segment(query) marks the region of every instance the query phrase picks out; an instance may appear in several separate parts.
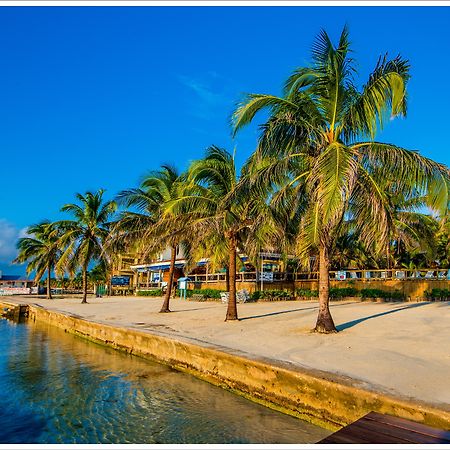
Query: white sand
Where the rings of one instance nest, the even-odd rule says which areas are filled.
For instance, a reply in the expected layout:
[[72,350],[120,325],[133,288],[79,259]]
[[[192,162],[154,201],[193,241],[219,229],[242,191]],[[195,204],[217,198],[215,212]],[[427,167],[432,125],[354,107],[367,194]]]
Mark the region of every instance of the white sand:
[[90,320],[123,326],[151,332],[156,331],[182,340],[188,339],[201,345],[206,342],[245,352],[249,357],[255,355],[350,377],[360,386],[437,405],[442,408],[450,411],[450,302],[434,303],[404,303],[336,302],[330,307],[336,324],[341,331],[337,334],[321,335],[309,332],[314,327],[318,303],[306,301],[251,303],[238,305],[240,322],[224,322],[226,305],[214,302],[197,302],[175,299],[171,301],[172,314],[158,314],[162,302],[160,298],[113,297],[99,299],[90,298],[88,304],[80,304],[80,299],[27,299],[27,303],[36,303],[47,308],[75,314]]

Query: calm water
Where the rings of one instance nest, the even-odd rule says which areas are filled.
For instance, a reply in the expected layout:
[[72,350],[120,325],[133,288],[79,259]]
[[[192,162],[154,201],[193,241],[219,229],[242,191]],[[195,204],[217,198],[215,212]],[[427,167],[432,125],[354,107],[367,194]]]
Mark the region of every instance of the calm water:
[[323,429],[260,406],[186,374],[82,340],[55,328],[31,324],[16,324],[0,318],[0,443],[262,443],[309,443],[316,442],[330,433]]

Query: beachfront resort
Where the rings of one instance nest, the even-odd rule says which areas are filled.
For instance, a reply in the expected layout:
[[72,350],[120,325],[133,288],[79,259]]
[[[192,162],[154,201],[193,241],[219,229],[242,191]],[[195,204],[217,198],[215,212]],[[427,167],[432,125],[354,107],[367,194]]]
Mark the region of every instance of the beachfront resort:
[[[140,182],[112,193],[104,189],[82,190],[60,206],[58,219],[35,221],[18,239],[14,264],[24,264],[28,278],[0,273],[0,304],[9,322],[1,321],[3,355],[12,373],[0,385],[10,398],[7,408],[12,419],[1,426],[1,443],[323,443],[389,444],[426,443],[450,444],[450,332],[446,324],[450,316],[450,169],[444,163],[381,138],[389,127],[406,116],[412,72],[409,58],[371,55],[373,70],[361,81],[349,28],[345,25],[335,37],[323,30],[314,38],[307,64],[293,69],[287,78],[279,80],[283,93],[253,93],[253,86],[231,107],[230,131],[234,139],[257,125],[252,152],[239,164],[234,150],[210,143],[194,160],[143,168]],[[42,392],[47,378],[64,402]],[[19,419],[29,420],[32,426],[22,430]]]

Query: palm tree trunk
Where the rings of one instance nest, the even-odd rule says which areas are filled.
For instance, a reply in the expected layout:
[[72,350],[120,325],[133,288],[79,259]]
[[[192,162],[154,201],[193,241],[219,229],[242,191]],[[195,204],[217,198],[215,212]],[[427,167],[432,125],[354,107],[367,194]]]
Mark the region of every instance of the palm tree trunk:
[[229,266],[228,264],[229,272],[229,296],[227,312],[225,321],[238,320],[237,308],[236,299],[236,246],[237,248],[236,236],[231,232],[229,239]]
[[47,299],[52,299],[51,288],[51,268],[50,263],[47,267]]
[[227,264],[226,269],[226,291],[229,292],[230,288],[230,274],[229,267]]
[[88,288],[87,277],[87,267],[83,267],[82,272],[82,279],[83,287],[82,285],[83,293],[83,298],[81,303],[88,303],[87,300],[87,292]]
[[329,292],[330,288],[329,275],[330,264],[328,247],[321,245],[319,252],[319,311],[316,325],[313,331],[321,333],[333,333],[337,331],[329,309]]
[[169,279],[166,292],[164,301],[160,311],[158,312],[162,313],[166,313],[171,312],[169,308],[170,297],[172,292],[172,288],[174,275],[176,256],[176,253],[177,247],[172,245],[171,250],[171,259],[169,271]]

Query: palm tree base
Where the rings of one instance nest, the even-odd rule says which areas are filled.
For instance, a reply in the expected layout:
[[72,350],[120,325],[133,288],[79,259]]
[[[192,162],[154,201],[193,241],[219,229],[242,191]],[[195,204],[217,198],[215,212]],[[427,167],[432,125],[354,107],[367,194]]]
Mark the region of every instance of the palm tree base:
[[237,316],[233,317],[228,317],[228,315],[225,319],[225,322],[230,321],[239,321],[238,317]]
[[161,313],[168,313],[173,312],[169,309],[162,309],[158,312]]
[[335,327],[334,323],[331,324],[327,323],[317,323],[315,327],[312,331],[312,332],[316,333],[327,334],[338,333],[338,331]]
[[82,300],[81,304],[82,303],[83,304],[87,304],[88,303],[87,300]]

